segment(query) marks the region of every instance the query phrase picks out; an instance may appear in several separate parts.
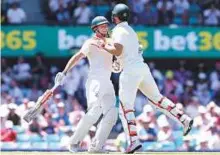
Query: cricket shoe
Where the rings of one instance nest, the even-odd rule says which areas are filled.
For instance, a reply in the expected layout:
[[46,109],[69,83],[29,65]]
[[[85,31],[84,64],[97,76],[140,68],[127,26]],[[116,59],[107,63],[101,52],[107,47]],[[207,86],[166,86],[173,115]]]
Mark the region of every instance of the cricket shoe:
[[79,145],[77,144],[69,144],[68,147],[69,152],[74,153],[78,152],[79,148]]
[[194,122],[193,119],[189,118],[191,119],[185,121],[184,124],[184,130],[183,135],[185,136],[189,133],[192,128],[193,122]]
[[132,154],[143,146],[141,144],[139,141],[140,140],[135,140],[137,141],[133,141],[129,147],[128,147],[124,153],[128,154]]

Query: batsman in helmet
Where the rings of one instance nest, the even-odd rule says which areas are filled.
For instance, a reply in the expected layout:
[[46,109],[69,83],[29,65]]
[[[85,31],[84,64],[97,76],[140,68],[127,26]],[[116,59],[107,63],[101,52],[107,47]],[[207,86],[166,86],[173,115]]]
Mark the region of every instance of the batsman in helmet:
[[166,97],[161,94],[152,75],[148,66],[144,61],[142,56],[139,51],[139,46],[138,37],[134,30],[128,23],[130,12],[128,7],[124,4],[117,4],[114,8],[112,12],[112,20],[116,25],[112,32],[113,46],[103,45],[103,49],[116,56],[121,60],[123,66],[123,70],[121,73],[119,83],[120,112],[121,113],[120,117],[126,134],[128,138],[130,144],[125,153],[132,153],[141,148],[141,144],[138,138],[137,133],[135,117],[134,112],[134,103],[136,95],[138,89],[145,95],[146,95],[151,104],[168,116],[182,125],[184,130],[182,135],[187,135],[191,129],[193,123],[193,119],[191,118],[180,109],[170,100]]
[[65,76],[70,69],[75,66],[80,59],[87,57],[89,62],[90,68],[88,78],[86,84],[86,94],[88,107],[87,112],[84,116],[80,121],[73,135],[71,136],[68,148],[70,152],[76,152],[80,143],[88,132],[91,126],[97,122],[101,115],[103,116],[98,126],[95,137],[93,139],[88,151],[90,152],[97,153],[102,151],[102,148],[110,133],[117,120],[118,114],[116,107],[115,108],[116,99],[113,85],[110,79],[111,74],[112,70],[112,62],[113,56],[102,48],[103,42],[108,42],[107,35],[108,37],[108,25],[109,23],[105,17],[101,16],[97,16],[92,20],[91,27],[95,34],[89,39],[85,42],[79,52],[72,57],[67,64],[64,70],[56,75],[55,81],[61,85],[65,82]]

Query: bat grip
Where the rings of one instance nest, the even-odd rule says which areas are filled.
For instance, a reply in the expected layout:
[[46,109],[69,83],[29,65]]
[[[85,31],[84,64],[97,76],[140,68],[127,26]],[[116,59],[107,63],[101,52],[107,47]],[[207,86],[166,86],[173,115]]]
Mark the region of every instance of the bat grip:
[[[41,100],[40,104],[41,103],[40,105],[39,103],[39,108],[40,106],[41,105],[43,104],[48,100],[49,96],[48,96],[45,94],[44,94],[42,99]],[[59,85],[55,84],[50,90],[50,91],[52,94]],[[45,97],[45,95],[46,95],[46,96]]]
[[52,92],[56,91],[54,90],[60,85],[55,84],[51,89]]

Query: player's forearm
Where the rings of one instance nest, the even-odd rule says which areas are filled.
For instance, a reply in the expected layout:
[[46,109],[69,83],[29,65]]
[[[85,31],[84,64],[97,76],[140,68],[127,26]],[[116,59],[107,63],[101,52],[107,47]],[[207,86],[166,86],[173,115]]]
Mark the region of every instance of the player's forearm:
[[105,45],[104,48],[104,49],[111,54],[116,56],[120,56],[122,53],[123,47],[124,46],[118,43],[114,43],[113,45],[109,44]]
[[65,74],[73,67],[77,64],[79,60],[80,60],[85,56],[80,52],[75,55],[70,58],[72,59],[70,59],[65,67],[65,69],[63,71],[64,75]]
[[104,51],[105,50],[111,54],[117,56],[121,55],[120,54],[117,50],[118,49],[114,48],[114,46],[107,46],[109,47],[104,47]]

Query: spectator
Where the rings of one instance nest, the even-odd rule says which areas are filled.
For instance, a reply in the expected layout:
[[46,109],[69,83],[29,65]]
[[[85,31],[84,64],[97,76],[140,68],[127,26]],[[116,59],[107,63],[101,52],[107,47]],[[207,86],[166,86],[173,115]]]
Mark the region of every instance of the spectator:
[[203,130],[205,130],[207,127],[208,126],[212,125],[214,120],[212,119],[209,113],[207,113],[207,111],[206,107],[202,106],[199,106],[198,109],[199,114],[197,117],[196,116],[194,120],[195,120],[194,126],[198,129]]
[[181,149],[177,149],[181,151],[186,151],[186,152],[190,151],[194,151],[194,148],[190,145],[192,144],[190,144],[193,138],[192,136],[188,135],[186,136],[184,136],[183,139],[183,143],[181,147],[179,148]]
[[2,78],[2,83],[3,81],[5,85],[6,84],[5,86],[10,84],[12,80],[13,75],[12,74],[12,70],[10,66],[8,64],[6,59],[4,58],[2,58],[1,61],[1,72],[2,70],[1,74]]
[[208,90],[208,86],[207,75],[203,72],[202,72],[198,74],[198,81],[196,87],[196,94],[199,98],[201,104],[205,106],[206,105],[208,104],[211,99],[211,95],[209,91]]
[[60,144],[62,149],[68,149],[66,147],[68,146],[70,139],[71,135],[72,137],[73,131],[71,130],[67,130],[64,135],[64,137],[63,135],[60,141]]
[[22,101],[23,95],[22,91],[18,85],[19,84],[15,81],[12,81],[11,84],[11,88],[9,93],[11,93],[9,94],[15,98],[15,102],[18,103],[20,103]]
[[35,133],[41,135],[41,127],[38,121],[38,118],[34,118],[32,122],[29,126],[29,130],[31,133]]
[[143,6],[145,6],[143,11],[139,13],[138,14],[138,24],[149,25],[156,25],[158,21],[158,17],[157,10],[153,7],[152,3],[148,2],[150,3],[147,3]]
[[174,75],[173,71],[169,70],[166,72],[166,78],[164,82],[164,94],[169,97],[172,101],[176,103],[177,101],[176,91],[179,86],[180,86],[178,82],[174,79]]
[[58,105],[61,101],[62,103],[62,98],[61,94],[57,94],[53,96],[55,97],[53,99],[49,101],[48,108],[49,109],[47,109],[49,113],[55,114],[58,113]]
[[0,105],[0,121],[1,125],[0,123],[0,129],[2,129],[6,128],[6,124],[7,118],[9,111],[6,105]]
[[137,126],[138,134],[138,136],[141,142],[154,141],[156,141],[157,137],[156,132],[154,128],[154,124],[152,127],[151,123],[151,119],[150,117],[145,115],[145,117],[141,117],[143,118],[139,120],[139,124],[141,124]]
[[47,124],[43,129],[44,132],[46,132],[46,134],[54,134],[56,131],[55,127],[56,129],[56,123],[53,121],[52,116],[50,113],[45,113],[44,115],[45,121],[46,119]]
[[199,115],[198,110],[198,108],[200,105],[198,97],[194,96],[189,100],[190,101],[186,104],[184,105],[186,105],[185,109],[187,114],[190,114],[191,117],[194,118]]
[[[217,150],[219,150],[220,148],[220,142],[219,144],[220,138],[220,133],[219,135],[220,129],[220,117],[219,117],[218,117],[215,123],[215,126],[214,124],[211,130],[213,135],[213,148]],[[219,116],[220,114],[220,110],[219,108],[218,115]]]
[[219,90],[220,90],[220,61],[217,61],[215,64],[215,70],[211,72],[210,77],[211,78],[209,78],[211,83],[209,84],[212,86],[210,86],[214,94]]
[[175,71],[175,75],[174,75],[176,80],[181,83],[183,83],[181,84],[185,83],[185,81],[189,80],[192,76],[192,72],[188,70],[186,70],[185,65],[185,61],[180,61],[180,62],[179,66],[180,65],[179,69]]
[[23,9],[18,7],[18,4],[17,3],[13,3],[11,8],[7,11],[7,19],[10,24],[19,24],[23,23],[26,19],[26,15]]
[[220,89],[216,91],[213,96],[213,101],[215,101],[218,106],[220,106]]
[[57,123],[58,123],[58,127],[61,126],[69,125],[69,119],[67,114],[65,110],[65,106],[63,102],[61,102],[57,105],[58,109],[58,113],[57,114],[56,113],[54,117]]
[[36,56],[36,60],[35,64],[37,65],[33,66],[32,73],[34,82],[35,80],[38,85],[39,85],[40,78],[44,75],[46,74],[47,70],[47,68],[45,64],[43,56],[41,54],[37,54]]
[[157,120],[157,123],[159,127],[159,131],[157,135],[157,140],[160,142],[165,143],[169,141],[173,141],[172,132],[172,130],[169,124],[166,116],[162,114],[162,115],[159,116]]
[[[197,142],[198,144],[195,149],[196,151],[200,150],[198,151],[209,151],[213,149],[212,142],[211,140],[212,136],[210,132],[203,132],[205,131],[202,132],[198,135],[201,135],[197,137]],[[202,135],[204,136],[201,136]]]
[[212,118],[213,116],[216,120],[218,116],[218,115],[217,111],[218,113],[218,108],[219,108],[216,104],[216,103],[212,101],[208,103],[210,104],[207,105],[207,110],[210,114]]
[[29,100],[28,98],[23,98],[22,103],[22,104],[18,106],[17,112],[19,116],[23,115],[21,114],[24,113],[24,111],[28,110],[28,106]]
[[5,126],[5,128],[0,130],[1,140],[1,142],[15,142],[16,140],[17,135],[16,131],[13,130],[13,122],[11,121],[6,121]]
[[145,8],[145,4],[150,0],[135,0],[131,1],[131,4],[130,4],[132,7],[132,11],[137,14],[141,14],[144,10]]
[[180,22],[177,23],[174,21],[176,24],[187,24],[188,20],[188,16],[189,4],[188,0],[174,0],[173,7],[174,5],[174,14],[176,19],[179,18],[180,18]]
[[74,11],[73,16],[74,14],[74,18],[76,22],[76,24],[89,24],[92,16],[92,12],[90,8],[87,5],[85,1],[86,0],[80,0],[79,5]]
[[49,0],[48,6],[49,4],[50,11],[54,13],[58,11],[59,7],[61,6],[66,9],[67,8],[69,3],[70,3],[71,0]]
[[37,101],[37,100],[39,97],[40,96],[41,96],[43,92],[40,90],[38,88],[36,84],[33,84],[31,89],[29,91],[27,95],[27,96],[30,100]]
[[[51,12],[56,13],[54,12],[58,11],[59,7],[59,0],[49,0],[48,5],[50,9]],[[64,7],[65,7],[65,6],[64,5]]]
[[219,9],[216,8],[214,3],[213,5],[212,3],[211,8],[206,9],[203,13],[205,19],[204,20],[204,24],[207,25],[211,26],[215,26],[219,25],[220,16],[220,12]]
[[7,119],[13,122],[13,125],[20,125],[21,124],[20,120],[21,122],[20,116],[19,118],[19,114],[18,116],[15,112],[17,108],[17,105],[15,103],[11,103],[8,105],[9,113]]
[[63,23],[67,24],[70,23],[70,15],[69,11],[65,8],[64,9],[63,5],[59,5],[59,8],[56,14],[56,18],[59,23]]
[[8,64],[6,58],[3,58],[2,56],[1,61],[1,71],[4,72],[11,70],[11,68]]
[[155,113],[153,108],[150,104],[146,104],[143,108],[143,113],[141,114],[137,117],[137,121],[140,121],[146,117],[147,119],[149,117],[151,120],[151,126],[155,126],[153,127],[156,128],[156,120]]
[[187,80],[185,84],[185,90],[183,94],[182,101],[184,105],[188,105],[189,103],[192,99],[191,98],[196,95],[194,88],[194,82],[190,80]]
[[189,0],[190,5],[189,10],[189,24],[192,25],[198,25],[202,23],[202,17],[200,13],[201,12],[201,8],[198,4],[196,0]]
[[29,63],[25,62],[24,58],[23,57],[19,57],[18,59],[18,63],[17,64],[13,66],[13,70],[15,74],[15,79],[19,81],[25,81],[30,79],[31,77],[31,73],[30,75],[31,71],[31,67]]
[[167,25],[171,23],[173,17],[173,13],[172,11],[173,5],[172,1],[168,0],[159,0],[157,4],[158,14],[158,24],[161,25]]

